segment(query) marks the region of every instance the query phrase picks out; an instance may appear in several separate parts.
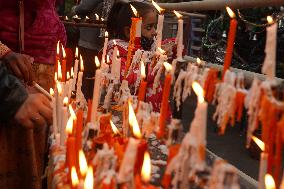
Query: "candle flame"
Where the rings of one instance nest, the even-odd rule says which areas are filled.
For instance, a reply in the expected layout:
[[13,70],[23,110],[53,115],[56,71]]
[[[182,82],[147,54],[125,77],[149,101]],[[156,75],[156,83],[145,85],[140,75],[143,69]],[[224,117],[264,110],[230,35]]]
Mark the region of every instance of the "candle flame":
[[77,48],[76,46],[75,54],[75,58],[78,58],[79,56],[78,46]]
[[101,17],[101,21],[104,21],[103,17],[102,19]]
[[258,137],[252,136],[253,141],[256,143],[259,148],[263,151],[265,150],[265,146],[264,142],[257,138]]
[[63,104],[66,108],[68,104],[68,97],[64,97],[63,102]]
[[105,38],[108,38],[108,33],[109,32],[105,31]]
[[58,81],[57,86],[58,94],[61,95],[62,93],[62,87],[60,83]]
[[114,45],[117,45],[116,41],[114,39],[113,41]]
[[74,166],[72,166],[71,171],[71,178],[72,186],[75,187],[79,184],[79,181],[78,176],[76,170]]
[[82,56],[80,54],[80,71],[83,72],[84,70],[84,65]]
[[80,172],[83,177],[87,174],[88,169],[88,165],[86,159],[86,158],[83,151],[81,150],[79,150],[79,164]]
[[118,50],[117,53],[117,57],[120,57],[120,54]]
[[144,154],[144,158],[141,172],[142,180],[147,183],[148,182],[150,181],[151,177],[151,161],[150,156],[148,152],[145,152]]
[[145,79],[146,77],[145,66],[143,61],[141,61],[141,75],[142,79]]
[[178,12],[174,10],[175,11],[173,11],[175,15],[176,15],[178,19],[181,19],[182,17],[182,15]]
[[196,60],[198,65],[202,64],[201,63],[201,62],[200,58],[196,58],[198,59]]
[[74,78],[74,69],[75,68],[71,67],[71,77]]
[[65,20],[69,20],[68,16],[65,16]]
[[229,14],[230,18],[235,18],[236,15],[235,14],[230,7],[226,6],[227,13]]
[[164,14],[162,13],[166,10],[162,8],[156,3],[156,2],[152,0],[152,3],[156,9],[157,9],[160,14]]
[[74,15],[73,18],[80,19],[78,16],[79,15]]
[[90,19],[87,15],[86,18],[87,20]]
[[93,175],[93,170],[91,166],[89,166],[88,169],[86,177],[84,184],[84,189],[93,189],[94,187],[93,188],[94,183],[92,182],[94,182],[93,178],[94,180]]
[[266,189],[275,189],[276,187],[275,182],[273,178],[270,174],[266,174],[265,177],[265,185]]
[[141,134],[137,119],[132,106],[130,100],[128,100],[129,114],[129,123],[132,128],[134,136],[137,138],[142,138],[142,134]]
[[274,20],[273,22],[273,17],[271,16],[267,16],[267,21],[269,24],[273,24]]
[[58,80],[61,81],[62,79],[62,71],[60,62],[58,60],[58,73],[57,71],[58,75]]
[[161,54],[165,54],[166,52],[166,51],[159,47],[158,46],[158,50]]
[[201,87],[199,83],[195,82],[193,82],[192,87],[194,91],[198,97],[198,99],[199,103],[203,103],[204,101],[204,91],[202,87]]
[[95,14],[96,19],[98,22],[99,18],[99,15],[97,14]]
[[66,77],[68,81],[70,78],[70,74],[68,70],[66,75],[68,75]]
[[97,56],[95,56],[95,63],[97,68],[101,67],[100,66],[100,62]]
[[130,6],[135,16],[138,17],[138,13],[135,7],[130,4]]
[[76,120],[77,118],[77,117],[71,105],[69,103],[69,107],[68,105],[69,108],[69,111],[73,120]]
[[66,129],[66,133],[70,135],[72,134],[73,128],[73,120],[72,116],[70,116],[67,122]]
[[163,64],[167,72],[170,72],[172,68],[172,65],[167,62],[164,62]]
[[50,95],[53,96],[54,96],[54,92],[53,88],[50,88]]
[[110,120],[110,124],[113,132],[115,133],[113,134],[120,134],[119,130],[117,128],[114,123]]
[[64,60],[66,57],[66,53],[64,48],[62,44],[62,52]]
[[60,41],[58,41],[57,44],[57,50],[56,51],[58,56],[60,52]]

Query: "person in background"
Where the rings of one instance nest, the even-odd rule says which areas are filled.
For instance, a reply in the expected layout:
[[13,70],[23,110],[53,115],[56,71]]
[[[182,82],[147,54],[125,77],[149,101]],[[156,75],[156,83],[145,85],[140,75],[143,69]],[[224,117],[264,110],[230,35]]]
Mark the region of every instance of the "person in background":
[[[94,60],[94,57],[98,55],[99,50],[102,48],[103,42],[103,38],[99,37],[100,35],[100,28],[96,28],[80,27],[80,35],[78,44],[80,53],[82,56],[84,63],[83,81],[82,86],[82,91],[86,99],[91,99],[92,97],[94,81],[92,78],[94,77],[96,68]],[[96,18],[95,14],[101,16],[103,4],[103,0],[81,0],[79,5],[73,7],[72,9],[73,15],[78,14],[81,18],[85,18],[87,15],[91,19],[95,20]]]
[[[107,26],[107,30],[109,31],[111,40],[109,42],[107,50],[107,54],[111,57],[109,58],[112,59],[113,50],[115,46],[114,41],[115,39],[121,60],[121,81],[124,75],[126,66],[127,58],[128,46],[130,31],[131,23],[131,19],[134,15],[130,7],[130,4],[122,1],[117,1],[113,6],[110,12],[108,19]],[[141,37],[141,49],[149,51],[152,47],[156,34],[157,16],[157,11],[151,4],[142,2],[132,1],[131,5],[135,7],[139,14],[142,18]],[[156,93],[152,93],[153,89],[154,80],[156,73],[152,73],[153,65],[148,65],[147,85],[147,89],[146,102],[152,103],[153,110],[157,112],[160,110],[160,106],[162,97],[162,81],[159,85]],[[134,89],[138,77],[140,77],[139,70],[140,70],[139,65],[130,70],[126,79],[132,94],[136,93]]]
[[[54,78],[54,69],[57,41],[61,41],[64,45],[66,42],[65,30],[57,15],[55,8],[55,0],[0,0],[0,42],[0,57],[11,73],[18,77],[24,82],[30,84],[33,80],[47,90],[53,86]],[[44,174],[48,145],[47,141],[49,129],[49,125],[45,124],[31,129],[24,129],[16,122],[2,122],[0,125],[0,165],[0,188],[6,188],[13,189],[22,188],[35,189],[42,188],[42,177]],[[30,115],[35,120],[41,122],[43,113],[39,111],[40,118],[36,115]],[[33,88],[27,92],[33,97],[39,96]],[[31,111],[26,111],[27,114],[36,113]],[[37,107],[33,107],[34,111],[38,111]],[[2,94],[8,94],[5,90]],[[37,104],[32,105],[37,106]]]

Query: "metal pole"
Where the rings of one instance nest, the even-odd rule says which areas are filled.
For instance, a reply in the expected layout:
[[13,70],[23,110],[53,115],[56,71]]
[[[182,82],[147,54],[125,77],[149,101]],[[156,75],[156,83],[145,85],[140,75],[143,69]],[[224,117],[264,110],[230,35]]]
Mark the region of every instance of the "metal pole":
[[284,5],[284,0],[204,0],[202,1],[181,2],[177,3],[158,3],[160,4],[158,5],[167,10],[188,11],[196,11],[217,10],[222,10],[227,6],[228,6],[233,9],[242,9],[251,8],[262,7],[275,6],[279,6]]

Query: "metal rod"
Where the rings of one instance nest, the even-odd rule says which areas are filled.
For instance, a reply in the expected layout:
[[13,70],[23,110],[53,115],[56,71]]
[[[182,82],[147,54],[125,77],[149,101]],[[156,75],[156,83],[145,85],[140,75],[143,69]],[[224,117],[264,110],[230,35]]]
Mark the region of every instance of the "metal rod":
[[262,7],[275,6],[279,6],[284,5],[284,0],[229,0],[231,1],[225,0],[204,0],[202,1],[181,2],[177,3],[158,3],[160,4],[158,5],[167,10],[188,11],[196,11],[217,10],[222,10],[227,6],[234,9],[242,9],[251,8]]
[[73,22],[63,21],[63,24],[67,26],[69,25],[70,26],[82,27],[97,28],[105,28],[106,26],[107,25],[100,23],[102,24],[90,23],[79,23]]
[[[264,81],[266,78],[267,77],[263,74],[253,72],[240,69],[234,68],[231,67],[230,70],[234,72],[243,72],[245,79],[245,83],[249,84],[253,83],[252,82],[255,77],[262,81]],[[221,65],[210,63],[205,62],[205,65],[210,68],[214,68],[221,71],[222,69],[223,71],[223,65]],[[185,55],[184,60],[191,62],[195,62],[197,61],[196,58],[195,58],[188,56],[186,56]],[[276,80],[278,84],[284,82],[284,79],[275,77],[275,81]]]

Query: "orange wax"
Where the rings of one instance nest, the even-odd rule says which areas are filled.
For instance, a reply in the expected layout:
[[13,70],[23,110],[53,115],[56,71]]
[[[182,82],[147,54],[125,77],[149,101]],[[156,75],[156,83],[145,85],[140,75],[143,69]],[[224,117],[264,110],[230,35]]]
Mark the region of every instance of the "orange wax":
[[138,101],[144,101],[146,93],[147,83],[146,81],[142,80],[140,84],[138,96]]
[[66,65],[67,67],[66,63],[67,65],[66,60],[64,57],[62,60],[62,81],[65,82],[66,82],[66,76],[67,70],[66,72],[67,68]]
[[[69,171],[68,169],[69,173],[69,176],[71,176],[71,170],[72,166],[75,166],[76,162],[76,141],[75,137],[71,136],[70,135],[67,139],[66,144],[66,161]],[[68,178],[71,179],[71,177]]]
[[237,24],[238,24],[237,20],[233,18],[230,22],[230,27],[228,36],[226,52],[224,60],[223,74],[222,78],[224,78],[225,73],[228,68],[229,70],[229,66],[230,67],[233,54],[233,50],[235,39],[237,28]]
[[163,90],[162,101],[161,106],[160,119],[159,121],[160,127],[158,135],[159,138],[163,137],[165,132],[165,126],[168,113],[169,101],[168,101],[170,93],[171,87],[171,74],[168,73],[165,78]]
[[134,49],[134,45],[136,36],[136,28],[137,24],[140,19],[138,18],[131,18],[132,21],[130,31],[130,37],[128,49],[127,59],[125,71],[124,75],[124,79],[126,78],[128,71],[132,61],[132,54]]

